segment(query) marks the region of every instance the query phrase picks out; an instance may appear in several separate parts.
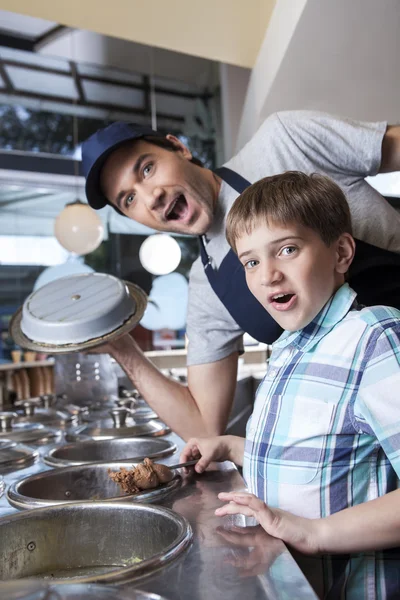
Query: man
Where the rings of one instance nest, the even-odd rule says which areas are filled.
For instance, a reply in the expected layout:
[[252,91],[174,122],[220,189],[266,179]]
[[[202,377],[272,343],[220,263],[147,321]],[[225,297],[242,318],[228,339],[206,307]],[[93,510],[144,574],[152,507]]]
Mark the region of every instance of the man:
[[188,347],[188,387],[163,376],[144,355],[130,336],[124,336],[103,349],[113,355],[154,410],[184,439],[195,436],[221,434],[226,426],[236,385],[238,355],[242,350],[242,333],[246,331],[262,342],[273,343],[281,331],[247,289],[243,269],[225,239],[225,217],[237,196],[250,184],[266,176],[289,170],[299,170],[307,173],[320,172],[333,178],[345,192],[350,206],[357,247],[349,282],[358,293],[358,300],[365,304],[384,304],[400,307],[399,253],[400,249],[400,216],[365,180],[366,176],[400,169],[400,126],[389,126],[385,123],[364,123],[335,118],[327,114],[303,111],[277,113],[270,116],[247,145],[220,170],[214,173],[198,164],[187,147],[173,136],[161,136],[147,127],[116,123],[96,133],[83,144],[83,168],[87,180],[86,191],[89,203],[95,210],[109,204],[126,216],[157,230],[201,236],[201,257],[194,263],[191,274],[187,323]]

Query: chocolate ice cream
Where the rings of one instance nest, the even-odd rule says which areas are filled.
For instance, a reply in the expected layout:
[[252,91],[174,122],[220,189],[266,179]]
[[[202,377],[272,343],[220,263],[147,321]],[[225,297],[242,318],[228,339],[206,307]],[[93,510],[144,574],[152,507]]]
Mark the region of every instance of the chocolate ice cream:
[[121,487],[123,491],[129,494],[134,494],[142,490],[153,489],[164,483],[171,481],[174,476],[173,472],[165,465],[154,464],[149,458],[145,458],[143,462],[129,470],[123,467],[117,472],[108,471],[110,478]]

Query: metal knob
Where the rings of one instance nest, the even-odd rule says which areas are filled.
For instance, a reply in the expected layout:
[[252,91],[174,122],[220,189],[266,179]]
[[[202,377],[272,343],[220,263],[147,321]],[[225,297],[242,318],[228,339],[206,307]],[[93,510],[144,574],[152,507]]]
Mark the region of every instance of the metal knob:
[[53,394],[45,394],[38,397],[40,398],[40,402],[43,408],[48,409],[54,404],[55,399],[55,395]]
[[121,398],[125,399],[129,398],[133,398],[136,399],[140,398],[140,394],[138,390],[134,389],[132,390],[122,389],[120,393]]
[[130,409],[130,410],[134,408],[136,404],[135,400],[132,398],[125,398],[123,399],[119,399],[115,400],[116,405],[121,408],[125,408]]
[[131,412],[128,408],[119,407],[110,410],[109,413],[111,416],[113,420],[114,426],[117,428],[121,428],[125,426],[127,416]]
[[36,406],[36,403],[32,401],[26,401],[22,403],[23,413],[23,415],[28,417],[34,415]]
[[0,432],[8,432],[12,430],[12,427],[14,419],[18,416],[16,413],[12,412],[8,412],[3,411],[5,412],[0,412]]

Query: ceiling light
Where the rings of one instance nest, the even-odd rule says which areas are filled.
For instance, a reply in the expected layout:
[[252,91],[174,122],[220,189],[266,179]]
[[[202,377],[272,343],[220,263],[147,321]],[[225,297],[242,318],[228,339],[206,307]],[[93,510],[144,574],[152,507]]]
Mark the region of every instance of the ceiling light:
[[78,255],[85,255],[95,250],[102,242],[104,235],[104,226],[102,221],[96,213],[89,205],[77,200],[77,201],[66,205],[60,214],[56,217],[54,229],[55,236],[61,245],[68,250]]

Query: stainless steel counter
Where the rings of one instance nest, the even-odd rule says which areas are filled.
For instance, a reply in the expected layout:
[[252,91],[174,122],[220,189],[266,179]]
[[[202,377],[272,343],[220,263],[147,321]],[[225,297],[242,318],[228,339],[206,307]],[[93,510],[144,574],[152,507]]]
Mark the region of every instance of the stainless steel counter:
[[[315,594],[284,544],[270,537],[259,527],[245,527],[245,517],[215,517],[214,510],[222,504],[217,497],[218,492],[243,489],[244,485],[243,479],[232,463],[227,462],[217,466],[212,470],[200,476],[193,474],[185,478],[180,489],[160,503],[185,516],[191,524],[194,532],[193,544],[180,559],[153,575],[121,586],[126,590],[138,588],[160,594],[172,600],[207,600],[220,599],[241,600],[266,599],[271,600],[287,598],[302,600],[316,599]],[[13,482],[48,468],[39,460],[36,464],[4,476],[7,487]],[[164,439],[171,439],[178,447],[178,452],[162,461],[168,464],[176,464],[183,442],[176,435],[171,434]],[[0,517],[17,511],[8,504],[4,495],[0,500]],[[40,449],[41,455],[49,449],[45,446]]]

